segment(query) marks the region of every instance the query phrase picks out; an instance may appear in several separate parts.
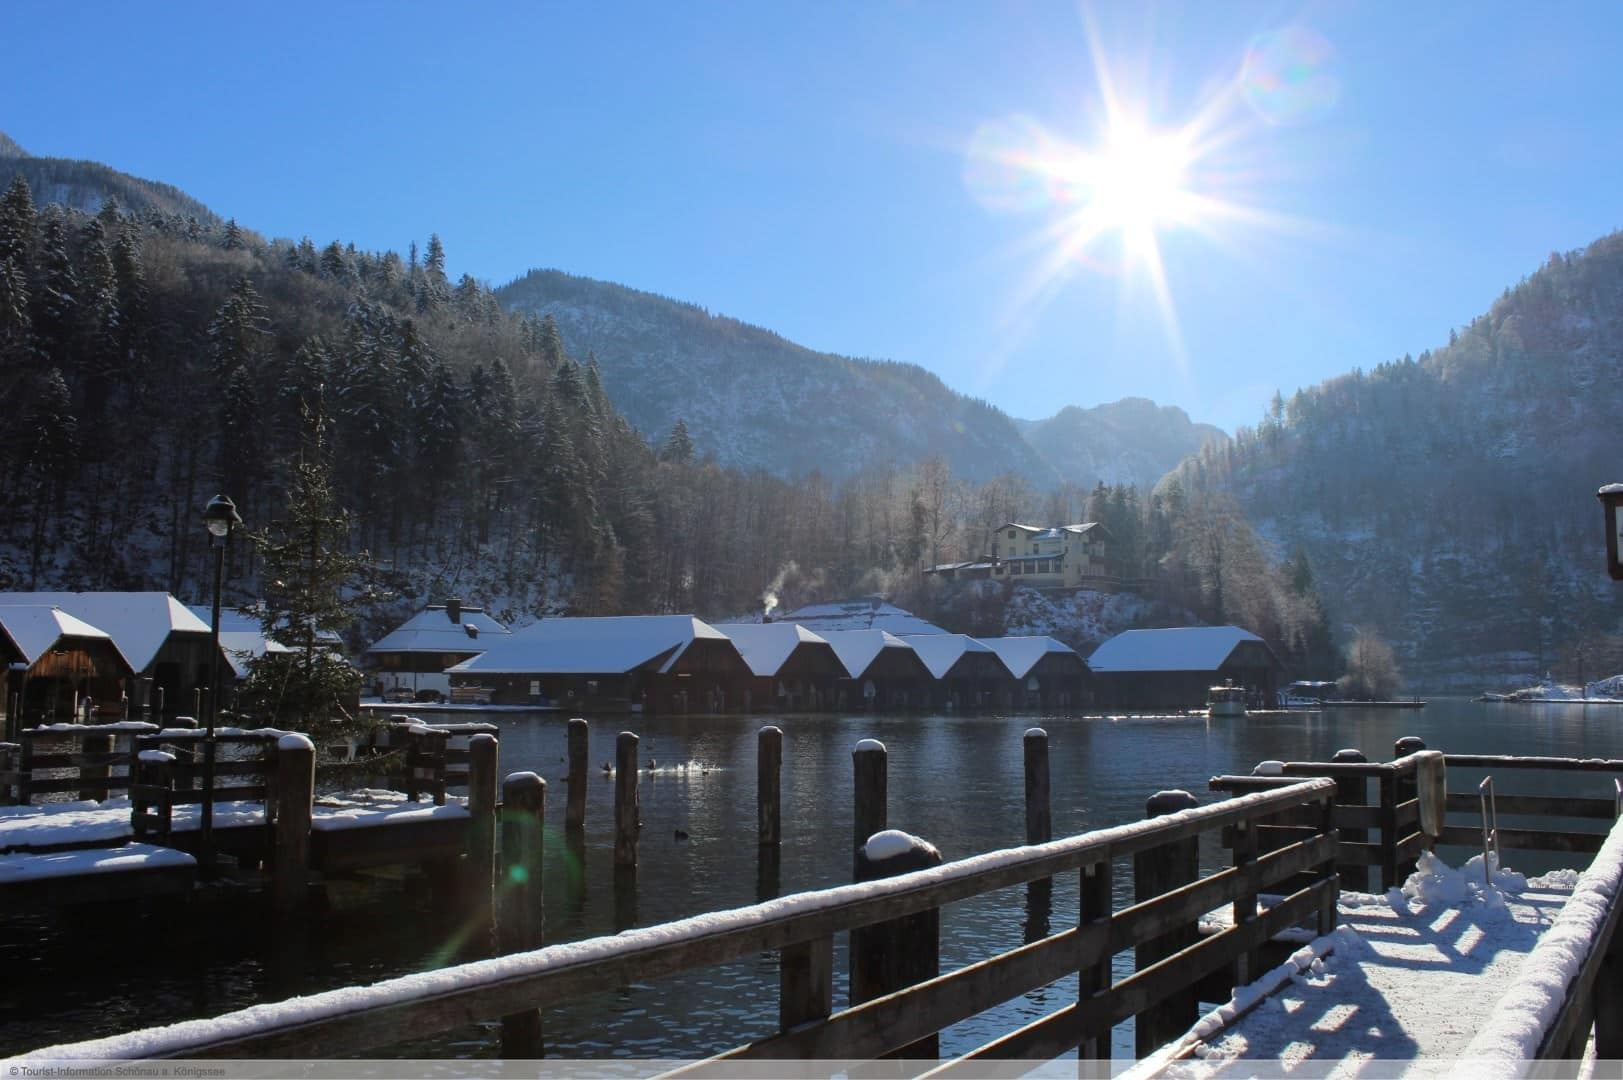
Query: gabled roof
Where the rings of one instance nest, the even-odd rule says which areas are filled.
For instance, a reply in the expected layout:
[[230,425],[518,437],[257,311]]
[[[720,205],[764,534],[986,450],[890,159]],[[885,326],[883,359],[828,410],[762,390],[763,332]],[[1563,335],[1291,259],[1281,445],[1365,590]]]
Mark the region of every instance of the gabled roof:
[[1236,626],[1188,627],[1126,631],[1104,642],[1086,661],[1094,672],[1214,671],[1220,668],[1237,646],[1248,641],[1266,645],[1257,635]]
[[209,635],[210,627],[167,592],[0,592],[0,604],[41,604],[56,607],[106,632],[136,672],[146,670],[172,633]]
[[728,640],[724,634],[693,616],[683,615],[659,616],[589,617],[547,618],[517,632],[489,642],[484,653],[449,668],[448,672],[468,674],[623,674],[654,664],[657,672],[667,673],[697,639]]
[[850,678],[860,678],[874,663],[885,649],[902,649],[917,653],[908,642],[885,630],[827,630],[819,634],[832,646]]
[[943,634],[947,631],[907,611],[889,603],[878,595],[862,599],[804,606],[778,617],[776,621],[798,623],[819,634],[829,631],[864,630],[884,630],[897,635]]
[[798,624],[782,622],[768,623],[735,623],[713,624],[714,628],[731,640],[755,676],[775,676],[801,645],[827,646],[827,640]]
[[1077,523],[1050,527],[1043,527],[1028,525],[1016,522],[1006,522],[995,531],[1014,529],[1030,534],[1029,539],[1036,540],[1045,540],[1062,539],[1066,535],[1081,535],[1097,530],[1101,532],[1105,531],[1100,523],[1096,522]]
[[1081,660],[1076,651],[1054,638],[1047,636],[1016,636],[1014,637],[986,638],[980,640],[996,653],[1015,678],[1023,679],[1046,656],[1052,654],[1069,655]]
[[482,608],[463,605],[456,620],[452,620],[445,605],[430,605],[368,648],[369,653],[394,652],[463,653],[486,651],[490,646],[487,636],[510,637],[511,630],[484,612]]
[[944,678],[966,653],[982,653],[996,656],[995,652],[981,641],[962,634],[908,636],[905,642],[914,649],[936,679]]
[[106,641],[118,652],[109,634],[71,615],[57,607],[38,604],[6,604],[0,604],[0,626],[22,654],[24,661],[31,666],[65,637]]
[[[247,678],[249,661],[268,653],[291,653],[298,649],[266,637],[260,619],[234,608],[222,608],[220,642],[221,648],[237,679]],[[342,637],[334,630],[317,631],[316,639],[327,650],[343,652]],[[207,624],[212,622],[212,607],[192,604],[189,609]]]

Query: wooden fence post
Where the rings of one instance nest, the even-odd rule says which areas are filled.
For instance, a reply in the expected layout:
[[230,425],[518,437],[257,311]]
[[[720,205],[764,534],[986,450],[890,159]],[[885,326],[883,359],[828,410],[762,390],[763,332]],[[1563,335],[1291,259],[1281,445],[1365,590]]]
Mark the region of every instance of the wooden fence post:
[[870,836],[887,829],[888,771],[888,757],[885,745],[877,739],[863,739],[858,742],[853,751],[854,802],[853,837],[853,875],[859,871],[861,850]]
[[589,724],[582,718],[573,718],[568,721],[567,736],[568,772],[565,817],[565,830],[571,832],[578,831],[584,828],[587,789]]
[[[1084,866],[1081,871],[1079,928],[1109,923],[1113,914],[1113,864],[1108,858],[1100,862]],[[1082,967],[1079,973],[1079,1002],[1107,992],[1112,984],[1112,957],[1107,950],[1096,963]],[[1099,1030],[1085,1032],[1077,1049],[1080,1061],[1108,1062],[1112,1055],[1112,1038],[1110,1024]],[[1108,1075],[1108,1067],[1087,1069],[1087,1075]]]
[[1390,766],[1385,766],[1378,779],[1379,795],[1379,809],[1381,885],[1382,891],[1401,885],[1404,879],[1399,876],[1396,848],[1397,840],[1397,815],[1398,791],[1395,773]]
[[[1418,797],[1418,780],[1412,775],[1397,777],[1396,804],[1402,804]],[[1425,742],[1419,737],[1409,736],[1396,739],[1394,746],[1394,758],[1402,758],[1427,749]],[[1396,883],[1401,884],[1416,869],[1416,859],[1406,859],[1396,865]],[[1402,838],[1403,827],[1398,827],[1399,835],[1394,838],[1394,844]],[[1419,830],[1418,821],[1415,827]]]
[[[940,909],[932,909],[850,931],[850,1003],[854,1006],[939,976]],[[917,837],[893,829],[871,835],[857,852],[856,882],[867,882],[941,865],[942,855],[936,847]],[[939,1033],[933,1033],[886,1056],[933,1061],[939,1057]]]
[[[1165,844],[1134,856],[1135,900],[1141,903],[1195,881],[1199,875],[1198,836]],[[1198,1003],[1191,987],[1138,1014],[1136,1021],[1135,1052],[1141,1059],[1183,1033],[1196,1021]],[[1198,925],[1192,921],[1188,925],[1173,928],[1164,935],[1135,947],[1135,968],[1140,971],[1198,941]],[[1152,818],[1197,807],[1198,801],[1186,790],[1160,791],[1147,800],[1145,817]]]
[[470,815],[468,861],[467,901],[472,911],[487,922],[494,917],[493,896],[495,884],[496,812],[498,792],[498,742],[492,735],[481,733],[469,739],[468,806]]
[[[80,799],[102,801],[109,797],[110,760],[103,760],[95,764],[85,764],[80,767],[81,788],[78,793]],[[80,750],[86,757],[93,755],[108,759],[114,750],[115,736],[110,733],[95,733],[82,736]]]
[[781,841],[781,772],[783,733],[777,726],[765,726],[758,732],[757,775],[758,803],[758,841],[760,845],[777,846]]
[[[1368,778],[1361,775],[1336,778],[1335,804],[1339,807],[1365,807],[1368,802]],[[1349,864],[1337,865],[1342,889],[1369,893],[1370,866]],[[1361,826],[1338,825],[1340,839],[1349,843],[1365,843],[1368,838],[1368,830]],[[1367,763],[1367,757],[1354,747],[1338,750],[1332,757],[1332,762],[1349,763]]]
[[616,741],[615,806],[615,839],[614,858],[616,867],[634,867],[637,862],[638,831],[640,827],[640,809],[638,787],[638,736],[630,732],[620,732]]
[[[546,781],[532,771],[509,774],[503,781],[501,822],[502,872],[499,936],[503,953],[530,950],[542,946],[544,935],[543,861]],[[501,1017],[501,1054],[505,1060],[538,1059],[543,1056],[542,1021],[540,1009],[527,1009]]]
[[310,838],[315,769],[315,748],[310,739],[302,734],[290,733],[279,737],[276,752],[276,815],[273,838],[272,881],[274,907],[281,913],[290,914],[300,911],[308,898]]

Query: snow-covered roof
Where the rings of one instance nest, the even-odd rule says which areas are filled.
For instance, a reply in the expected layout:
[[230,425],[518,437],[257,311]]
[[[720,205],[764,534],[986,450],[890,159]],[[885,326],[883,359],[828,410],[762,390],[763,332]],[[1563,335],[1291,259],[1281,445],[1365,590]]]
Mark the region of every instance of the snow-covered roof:
[[136,672],[146,670],[172,633],[210,634],[210,627],[168,592],[0,592],[0,604],[41,604],[56,607],[106,632]]
[[796,650],[803,644],[827,645],[824,638],[800,625],[786,622],[767,623],[736,623],[714,624],[714,628],[731,640],[755,676],[775,676]]
[[0,603],[0,626],[17,646],[27,664],[32,665],[64,636],[112,641],[110,635],[57,607],[40,604],[18,604]]
[[489,616],[481,607],[462,605],[453,620],[446,605],[430,605],[368,648],[369,653],[392,652],[460,653],[479,652],[489,648],[488,635],[511,637],[511,632],[506,626]]
[[935,678],[944,678],[966,653],[983,653],[997,655],[994,651],[981,641],[962,634],[909,635],[904,641],[915,650]]
[[1032,535],[1028,538],[1035,540],[1061,539],[1066,535],[1081,535],[1102,527],[1096,522],[1077,523],[1050,527],[1033,526],[1015,522],[1007,522],[998,527],[998,531],[1015,529]]
[[964,562],[937,564],[924,571],[937,573],[962,571],[980,569],[992,569],[995,564],[989,561],[970,561]]
[[859,678],[869,669],[885,649],[902,649],[917,652],[910,643],[885,630],[849,630],[820,631],[820,635],[830,644],[851,678]]
[[701,639],[728,641],[726,635],[691,615],[548,618],[489,643],[484,653],[449,668],[449,673],[480,674],[624,674],[659,660],[658,672],[667,673],[694,641]]
[[[237,679],[247,678],[249,661],[268,653],[287,653],[298,651],[293,647],[266,637],[260,619],[234,608],[222,608],[220,642],[221,648]],[[317,631],[316,639],[329,649],[342,652],[342,637],[333,630]],[[212,608],[204,605],[191,605],[190,610],[206,623],[212,623]]]
[[777,618],[781,622],[800,623],[820,635],[828,631],[865,630],[884,630],[897,635],[943,634],[947,631],[876,596],[856,600],[804,606]]
[[1105,641],[1087,658],[1088,666],[1095,672],[1188,671],[1216,671],[1241,642],[1263,642],[1256,634],[1234,626],[1130,630]]
[[1046,655],[1055,654],[1078,656],[1070,647],[1050,636],[1014,636],[979,639],[997,654],[1015,678],[1024,678]]

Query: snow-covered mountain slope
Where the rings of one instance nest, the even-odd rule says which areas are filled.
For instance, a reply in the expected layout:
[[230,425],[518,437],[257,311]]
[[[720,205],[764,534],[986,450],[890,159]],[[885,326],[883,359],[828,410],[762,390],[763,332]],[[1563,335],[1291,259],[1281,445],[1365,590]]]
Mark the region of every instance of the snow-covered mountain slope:
[[831,478],[850,475],[877,461],[911,463],[936,454],[946,459],[955,475],[977,481],[1013,471],[1044,487],[1063,481],[1089,487],[1098,482],[1131,482],[1148,487],[1209,437],[1224,437],[1217,429],[1191,423],[1182,412],[1137,399],[1087,410],[1068,409],[1049,421],[1025,422],[948,388],[934,375],[915,365],[849,358],[807,349],[764,329],[712,314],[695,305],[552,270],[536,270],[496,292],[507,308],[553,317],[571,354],[596,353],[609,396],[630,421],[652,437],[661,438],[679,418],[685,421],[699,451],[731,464],[797,477],[815,468]]

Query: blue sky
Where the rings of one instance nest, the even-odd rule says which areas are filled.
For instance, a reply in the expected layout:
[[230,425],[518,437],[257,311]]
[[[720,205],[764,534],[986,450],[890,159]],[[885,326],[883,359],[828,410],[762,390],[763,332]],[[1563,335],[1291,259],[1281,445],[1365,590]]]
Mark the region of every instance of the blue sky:
[[[177,186],[261,233],[399,250],[437,230],[452,269],[499,285],[533,267],[555,267],[692,301],[822,350],[918,362],[957,388],[1026,418],[1141,394],[1228,428],[1257,420],[1270,395],[1437,345],[1555,250],[1571,250],[1621,226],[1623,6],[1610,4],[1221,4],[921,3],[560,5],[480,4],[77,5],[11,0],[0,8],[0,127],[34,154],[89,158]],[[1026,145],[1096,150],[1106,114],[1101,70],[1123,111],[1154,132],[1177,131],[1201,114],[1210,151],[1183,166],[1178,185],[1231,212],[1160,221],[1154,231],[1162,293],[1139,246],[1107,228],[1075,258],[1058,259],[1087,193],[1030,183],[1017,165],[986,171],[973,149]]]

